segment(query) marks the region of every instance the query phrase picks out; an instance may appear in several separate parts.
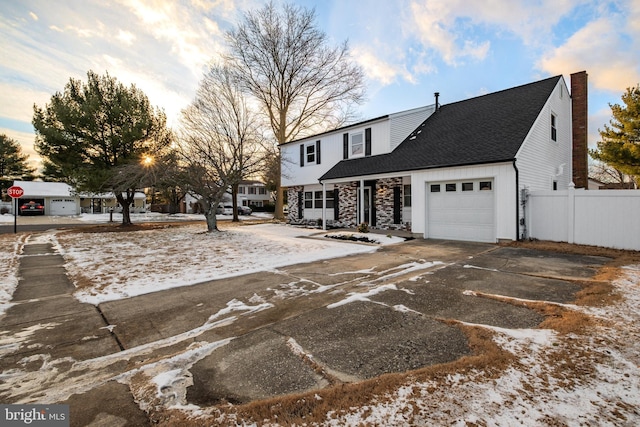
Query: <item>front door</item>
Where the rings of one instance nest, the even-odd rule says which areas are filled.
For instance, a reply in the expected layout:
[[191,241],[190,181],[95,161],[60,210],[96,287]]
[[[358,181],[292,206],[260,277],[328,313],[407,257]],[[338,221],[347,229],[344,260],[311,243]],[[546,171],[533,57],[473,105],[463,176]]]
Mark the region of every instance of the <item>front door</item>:
[[[361,201],[361,192],[362,191],[358,190],[357,195],[357,205],[358,219],[358,223],[366,222],[368,224],[372,225],[371,216],[373,203],[372,196],[373,192],[371,186],[364,186],[364,207]],[[360,211],[364,208],[363,212]]]

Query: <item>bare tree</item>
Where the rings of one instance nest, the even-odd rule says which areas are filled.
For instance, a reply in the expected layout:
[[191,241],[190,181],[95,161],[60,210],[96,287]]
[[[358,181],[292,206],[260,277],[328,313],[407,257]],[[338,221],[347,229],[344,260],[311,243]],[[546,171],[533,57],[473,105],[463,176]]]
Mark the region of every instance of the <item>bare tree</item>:
[[[237,186],[241,179],[256,172],[263,159],[261,151],[262,136],[259,124],[228,69],[223,66],[212,66],[200,83],[194,102],[182,112],[182,134],[179,151],[181,160],[185,167],[186,184],[198,198],[205,215],[209,232],[217,230],[216,210],[224,195],[231,188]],[[236,201],[234,199],[234,211],[237,211]]]
[[[364,100],[364,75],[362,69],[350,59],[347,41],[336,47],[330,46],[326,35],[317,27],[315,11],[285,3],[280,10],[271,2],[261,9],[245,13],[243,21],[233,30],[226,34],[231,51],[227,58],[243,88],[257,99],[278,143],[282,144],[310,134],[336,128],[355,118],[352,106]],[[283,196],[278,178],[275,216],[282,220]],[[277,176],[280,176],[281,162],[277,162]]]
[[616,184],[616,188],[631,189],[638,189],[638,180],[635,176],[628,175],[608,164],[600,162],[592,162],[589,166],[589,177],[597,180],[605,184]]

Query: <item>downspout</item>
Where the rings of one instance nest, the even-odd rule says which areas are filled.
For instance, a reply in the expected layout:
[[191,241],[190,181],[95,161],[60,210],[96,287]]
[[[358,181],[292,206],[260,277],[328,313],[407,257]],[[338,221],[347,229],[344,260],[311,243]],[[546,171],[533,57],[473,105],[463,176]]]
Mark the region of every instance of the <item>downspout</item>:
[[516,191],[515,190],[516,204],[515,202],[516,210],[516,240],[520,242],[520,220],[519,211],[520,207],[519,198],[519,171],[517,165],[516,166],[517,159],[513,159],[513,167],[515,171]]

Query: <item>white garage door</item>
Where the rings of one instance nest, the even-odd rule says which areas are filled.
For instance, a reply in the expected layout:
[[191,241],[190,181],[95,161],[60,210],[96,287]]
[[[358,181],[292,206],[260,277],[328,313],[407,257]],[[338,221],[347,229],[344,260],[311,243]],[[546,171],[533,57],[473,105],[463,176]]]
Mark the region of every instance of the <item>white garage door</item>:
[[495,210],[493,180],[489,179],[476,180],[435,182],[427,184],[427,237],[431,238],[486,242],[495,242]]
[[76,215],[76,201],[73,199],[52,199],[51,202],[50,215],[58,216],[61,215]]

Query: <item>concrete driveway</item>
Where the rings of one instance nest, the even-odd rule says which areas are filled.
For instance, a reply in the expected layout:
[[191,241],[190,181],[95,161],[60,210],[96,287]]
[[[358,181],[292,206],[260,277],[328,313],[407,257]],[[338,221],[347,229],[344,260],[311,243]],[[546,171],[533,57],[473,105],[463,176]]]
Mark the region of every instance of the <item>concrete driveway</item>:
[[[226,402],[237,403],[323,388],[329,385],[372,378],[385,373],[398,372],[455,360],[470,353],[467,339],[460,329],[442,320],[450,319],[509,328],[532,328],[544,319],[535,311],[496,300],[474,296],[473,291],[524,299],[570,302],[580,287],[575,281],[591,277],[609,259],[600,257],[569,255],[485,244],[427,240],[415,240],[380,248],[378,252],[287,267],[278,270],[219,280],[92,306],[74,301],[60,269],[63,261],[50,247],[26,247],[21,262],[21,278],[12,307],[0,321],[1,338],[16,336],[38,325],[46,324],[0,357],[0,372],[31,369],[35,375],[42,366],[20,362],[36,359],[47,345],[47,353],[56,360],[68,358],[85,363],[87,372],[79,372],[68,363],[57,366],[59,383],[64,379],[66,369],[74,381],[67,389],[68,399],[46,392],[8,390],[0,383],[0,397],[4,403],[59,401],[70,404],[72,425],[88,425],[97,420],[128,420],[129,426],[144,423],[145,415],[134,402],[128,388],[112,379],[155,361],[180,354],[198,343],[225,343],[179,367],[189,374],[192,384],[175,384],[183,390],[166,390],[166,404],[182,392],[184,402],[206,406]],[[234,312],[229,309],[239,303],[258,309]],[[92,383],[79,386],[83,374]]]

